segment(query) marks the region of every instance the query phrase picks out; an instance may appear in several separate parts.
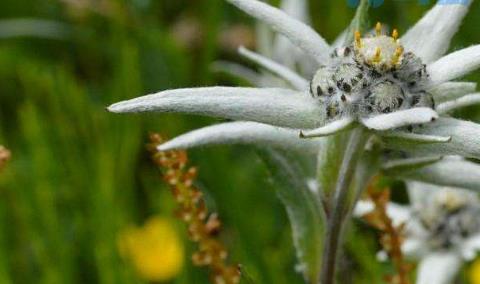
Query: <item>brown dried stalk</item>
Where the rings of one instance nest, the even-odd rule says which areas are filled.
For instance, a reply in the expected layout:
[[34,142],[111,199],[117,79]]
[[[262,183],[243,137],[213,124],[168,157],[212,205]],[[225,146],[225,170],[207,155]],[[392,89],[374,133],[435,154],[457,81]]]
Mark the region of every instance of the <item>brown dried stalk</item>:
[[364,216],[364,219],[371,225],[380,231],[380,243],[387,254],[392,261],[396,270],[396,274],[392,275],[386,276],[386,282],[393,284],[410,284],[409,274],[412,269],[412,265],[406,262],[401,248],[404,241],[404,235],[405,223],[398,226],[394,225],[392,220],[387,213],[387,206],[390,201],[390,188],[385,188],[379,191],[375,185],[371,185],[367,191],[367,195],[375,205],[374,211]]
[[157,146],[161,144],[163,140],[161,136],[157,134],[151,134],[148,148],[156,165],[161,169],[165,180],[170,186],[175,199],[179,206],[175,214],[188,225],[189,236],[192,241],[198,244],[198,251],[192,255],[192,260],[195,266],[209,267],[211,280],[215,284],[236,284],[240,282],[241,271],[238,265],[229,265],[225,263],[228,255],[226,248],[217,238],[221,227],[221,223],[216,213],[209,214],[204,201],[202,194],[193,184],[197,174],[197,168],[187,166],[188,159],[186,151],[170,151],[162,152],[157,150]]
[[11,156],[11,152],[7,149],[4,146],[0,145],[0,169],[1,171],[9,160],[10,160]]

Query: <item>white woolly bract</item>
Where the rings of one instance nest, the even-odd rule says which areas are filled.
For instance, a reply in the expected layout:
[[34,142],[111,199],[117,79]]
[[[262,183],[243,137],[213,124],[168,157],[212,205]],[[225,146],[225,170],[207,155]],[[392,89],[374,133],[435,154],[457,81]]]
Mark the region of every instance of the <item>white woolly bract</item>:
[[213,87],[196,88],[169,90],[117,103],[110,106],[108,111],[121,113],[128,112],[145,112],[149,111],[166,112],[175,112],[202,115],[229,119],[254,121],[279,126],[298,128],[313,128],[323,124],[325,119],[324,110],[318,102],[303,94],[286,89],[268,88]]
[[328,56],[329,46],[324,39],[309,26],[294,18],[282,11],[265,3],[255,0],[226,0],[228,1],[253,17],[268,24],[274,29],[288,38],[297,46],[303,50],[303,51],[317,59],[318,63],[324,63],[329,60]]
[[210,145],[233,144],[242,144],[262,146],[267,146],[276,148],[309,153],[314,155],[318,150],[319,144],[317,140],[313,139],[300,139],[298,136],[298,131],[290,129],[276,127],[264,124],[252,122],[232,122],[228,123],[223,123],[198,129],[181,135],[159,146],[159,151],[166,151],[176,149],[185,149]]

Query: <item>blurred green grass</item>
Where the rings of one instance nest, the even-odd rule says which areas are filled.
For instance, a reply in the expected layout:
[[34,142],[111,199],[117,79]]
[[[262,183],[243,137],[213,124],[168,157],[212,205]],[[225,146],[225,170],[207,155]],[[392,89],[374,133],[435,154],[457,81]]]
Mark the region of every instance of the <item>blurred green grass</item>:
[[[108,113],[103,108],[113,102],[168,88],[237,83],[210,73],[210,64],[217,59],[241,61],[221,38],[235,25],[248,23],[252,33],[254,21],[221,0],[141,0],[77,1],[88,5],[83,8],[64,1],[40,0],[2,0],[0,20],[16,18],[38,18],[58,21],[69,26],[69,35],[62,39],[22,37],[0,39],[0,142],[12,151],[13,159],[0,177],[0,283],[142,283],[129,264],[120,258],[117,247],[118,232],[131,223],[141,224],[148,216],[156,214],[171,216],[174,204],[166,188],[162,183],[144,148],[149,131],[161,132],[171,137],[191,129],[216,122],[212,119],[177,115],[135,115],[121,116]],[[219,212],[225,225],[223,237],[231,251],[233,260],[242,264],[245,272],[244,283],[302,283],[301,277],[294,272],[295,259],[286,215],[269,182],[267,171],[252,149],[245,147],[216,147],[191,151],[191,162],[200,168],[199,182],[206,194],[210,209]],[[350,235],[342,267],[354,272],[343,283],[381,283],[384,274],[391,268],[375,261],[376,244],[375,233],[357,224]],[[311,13],[314,27],[331,41],[348,24],[354,12],[344,1],[311,0]],[[372,10],[372,22],[381,21],[404,32],[428,9],[413,0],[396,0]],[[478,42],[480,33],[480,4],[476,1],[451,49],[457,49]],[[208,283],[205,271],[191,266],[187,253],[185,270],[171,283]],[[197,39],[179,37],[177,28],[185,21],[193,26]],[[472,108],[463,115],[477,117],[478,109]],[[468,79],[479,81],[478,73]]]

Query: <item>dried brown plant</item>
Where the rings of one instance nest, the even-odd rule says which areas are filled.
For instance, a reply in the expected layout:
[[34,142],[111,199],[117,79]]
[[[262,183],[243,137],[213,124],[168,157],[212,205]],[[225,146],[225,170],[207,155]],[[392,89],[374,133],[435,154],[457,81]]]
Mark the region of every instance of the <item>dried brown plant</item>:
[[1,145],[0,146],[0,170],[2,170],[6,164],[10,159],[11,157],[11,153],[8,149]]
[[208,267],[210,271],[211,282],[215,284],[236,284],[240,282],[241,271],[238,265],[230,265],[226,263],[228,254],[227,250],[218,237],[221,227],[221,223],[216,213],[209,214],[202,193],[195,187],[194,182],[197,175],[197,168],[187,166],[188,158],[186,151],[169,151],[163,152],[157,150],[157,146],[163,142],[162,136],[155,134],[151,134],[148,148],[152,155],[153,160],[162,172],[164,180],[168,183],[175,199],[178,204],[176,215],[187,224],[190,239],[194,242],[198,244],[198,249],[192,256],[192,260],[195,266]]
[[405,224],[395,225],[387,213],[387,207],[390,200],[390,189],[388,188],[379,189],[377,180],[375,180],[368,189],[367,194],[368,198],[374,203],[375,207],[373,211],[363,217],[373,227],[380,231],[380,236],[379,240],[384,250],[388,255],[394,265],[396,272],[395,274],[386,276],[386,281],[391,284],[409,284],[411,283],[409,275],[412,269],[412,265],[410,263],[406,262],[401,248],[404,241],[405,229]]

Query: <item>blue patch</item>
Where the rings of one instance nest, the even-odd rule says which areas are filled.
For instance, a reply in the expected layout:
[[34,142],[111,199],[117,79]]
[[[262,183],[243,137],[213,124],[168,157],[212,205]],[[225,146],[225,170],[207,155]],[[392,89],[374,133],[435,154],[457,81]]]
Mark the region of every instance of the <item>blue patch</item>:
[[[471,0],[440,0],[436,3],[439,5],[467,5],[469,4]],[[369,0],[370,7],[377,8],[384,4],[384,0]],[[360,0],[347,0],[347,5],[352,8],[355,8],[359,6]],[[431,1],[429,0],[418,0],[419,5],[425,6],[429,5]]]
[[[371,7],[376,8],[377,8],[383,5],[384,4],[384,0],[370,0],[368,1]],[[354,8],[358,7],[360,0],[347,0],[347,4],[349,7]]]
[[468,5],[470,2],[470,0],[439,0],[438,3],[438,5],[455,5],[453,4]]

